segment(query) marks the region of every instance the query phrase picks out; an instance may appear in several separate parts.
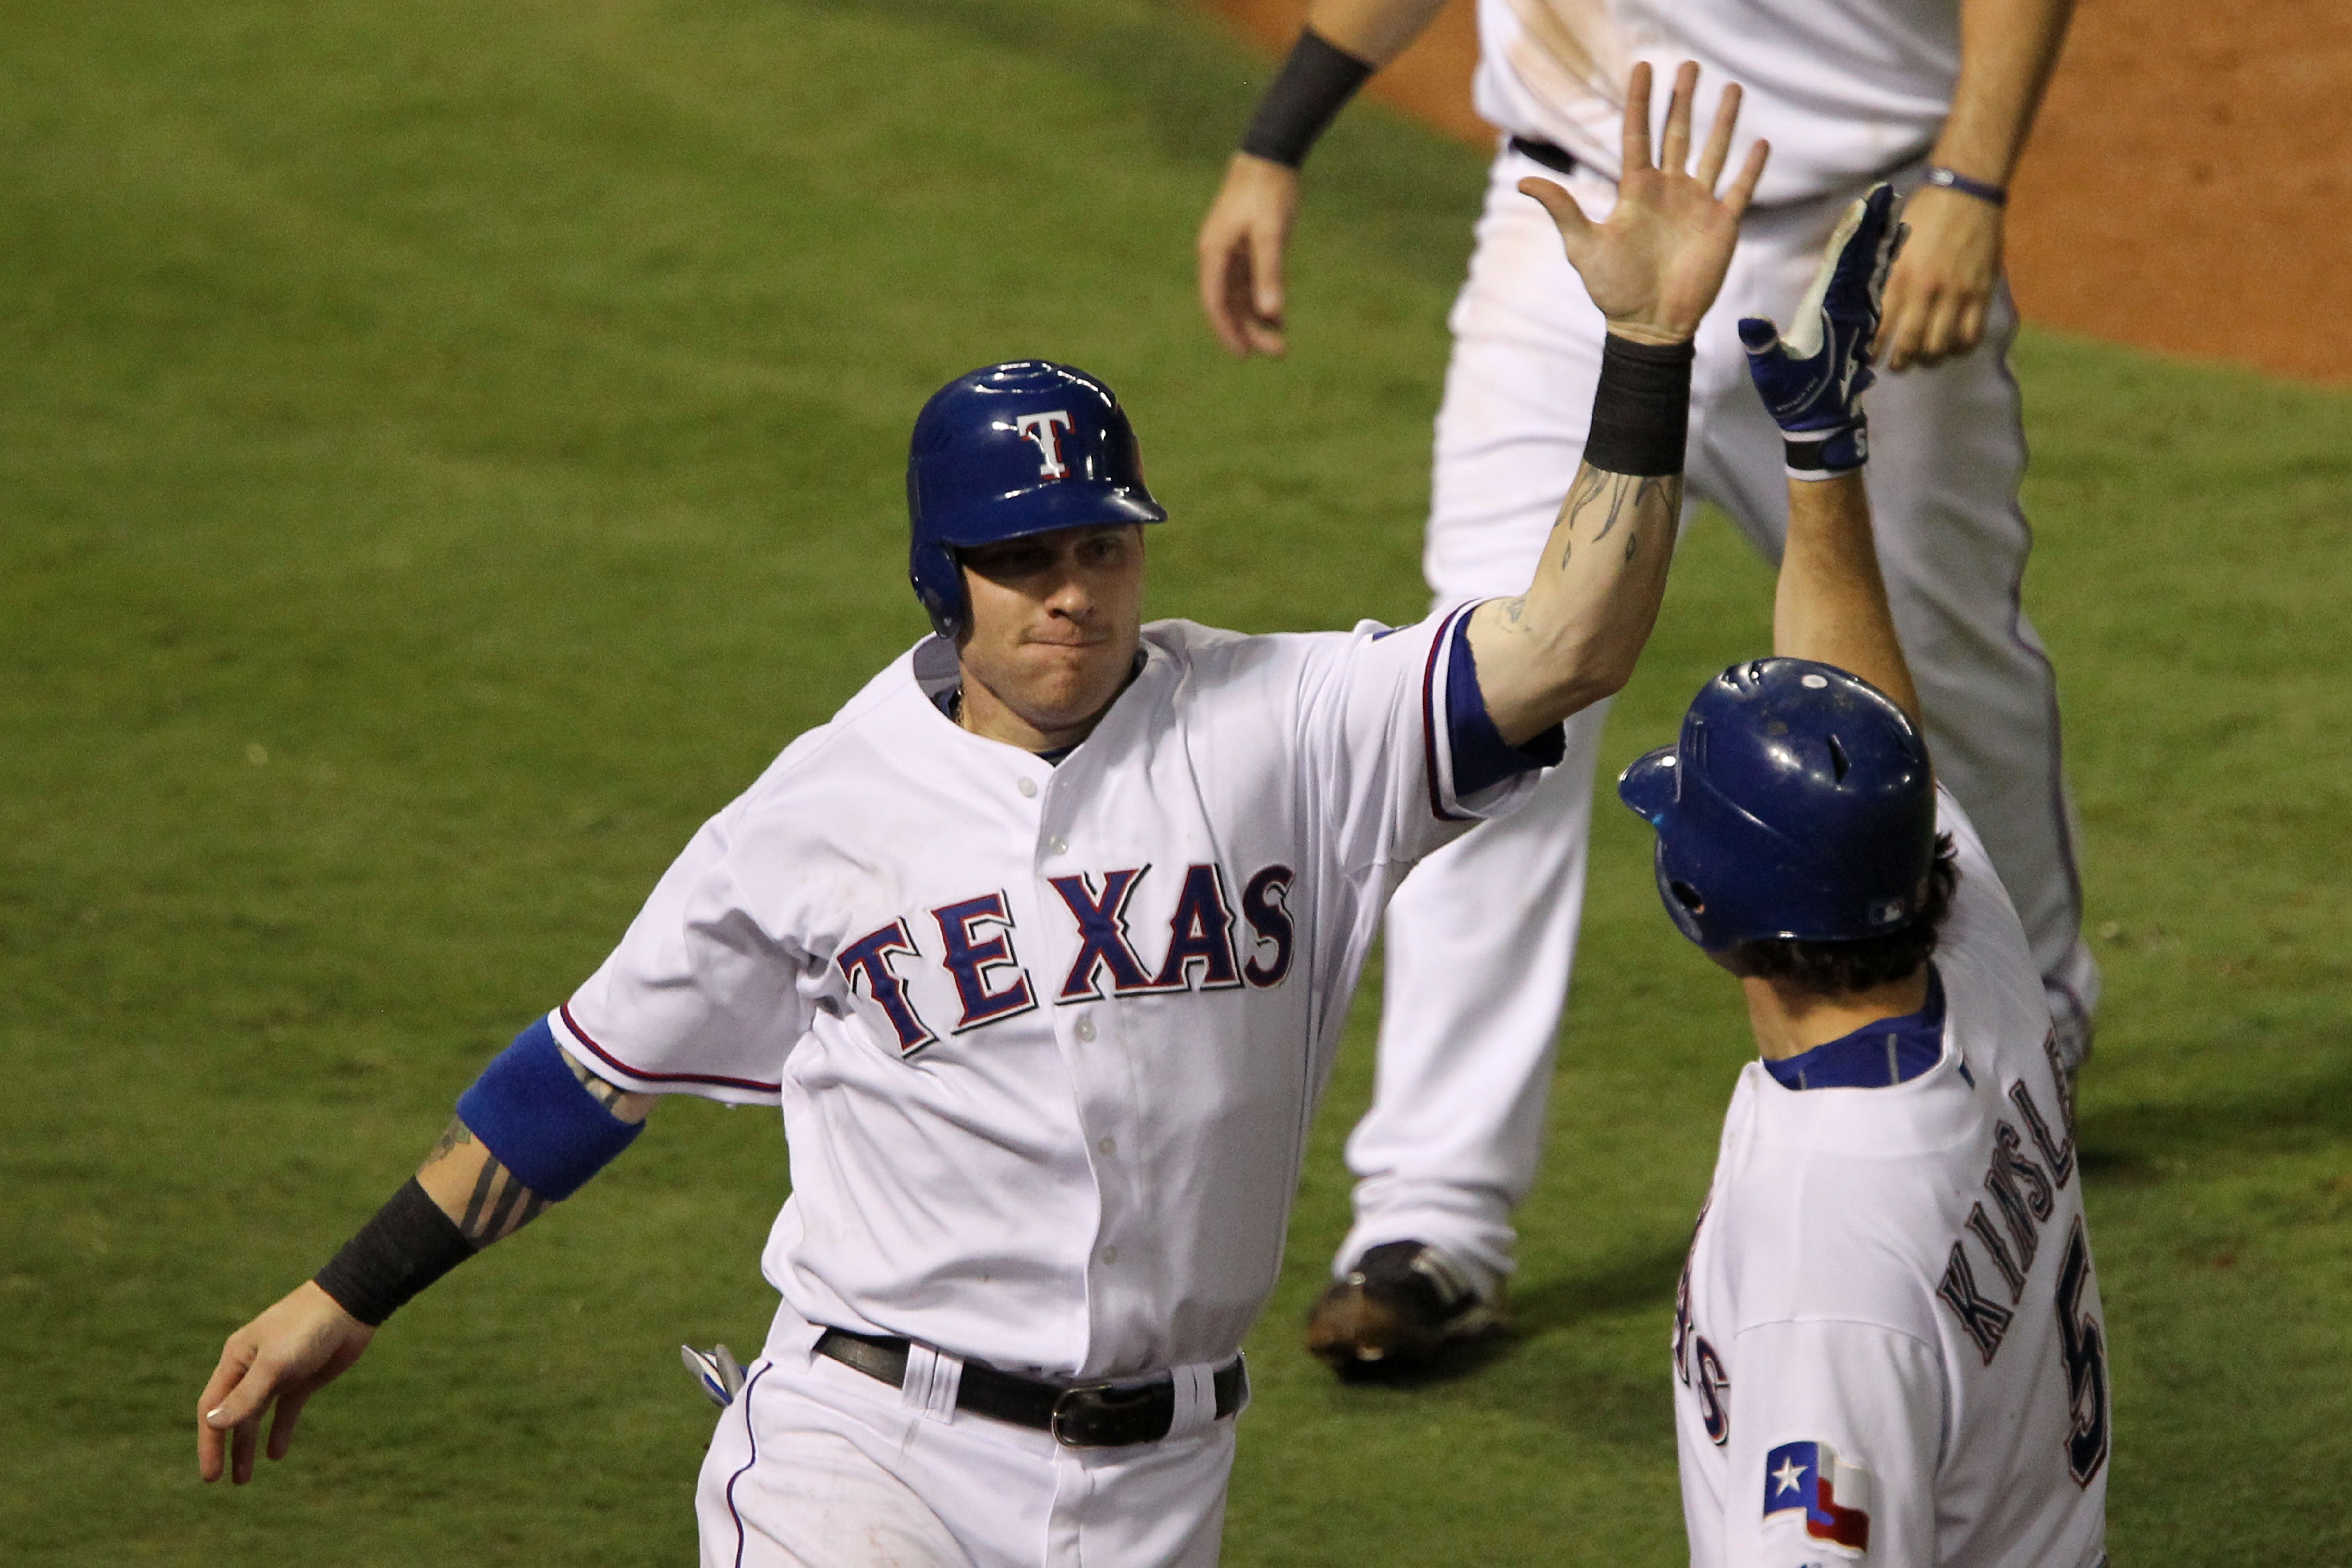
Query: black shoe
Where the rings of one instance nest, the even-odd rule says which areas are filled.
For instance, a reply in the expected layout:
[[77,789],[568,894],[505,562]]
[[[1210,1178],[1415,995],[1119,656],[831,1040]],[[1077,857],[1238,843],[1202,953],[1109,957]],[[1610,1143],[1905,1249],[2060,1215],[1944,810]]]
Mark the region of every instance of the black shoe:
[[1501,1322],[1500,1306],[1479,1296],[1457,1268],[1434,1248],[1417,1241],[1400,1241],[1370,1247],[1349,1272],[1328,1287],[1309,1313],[1307,1348],[1339,1372],[1370,1365],[1409,1366],[1428,1361],[1444,1344],[1481,1335]]

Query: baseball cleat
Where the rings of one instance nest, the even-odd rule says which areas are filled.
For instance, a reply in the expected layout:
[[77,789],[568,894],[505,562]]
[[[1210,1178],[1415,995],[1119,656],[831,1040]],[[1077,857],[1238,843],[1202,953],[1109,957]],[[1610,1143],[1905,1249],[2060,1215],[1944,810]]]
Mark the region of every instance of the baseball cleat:
[[1374,1246],[1324,1292],[1308,1315],[1307,1349],[1339,1372],[1373,1366],[1405,1367],[1426,1362],[1444,1344],[1486,1333],[1502,1321],[1498,1305],[1481,1298],[1458,1269],[1434,1248],[1414,1240]]

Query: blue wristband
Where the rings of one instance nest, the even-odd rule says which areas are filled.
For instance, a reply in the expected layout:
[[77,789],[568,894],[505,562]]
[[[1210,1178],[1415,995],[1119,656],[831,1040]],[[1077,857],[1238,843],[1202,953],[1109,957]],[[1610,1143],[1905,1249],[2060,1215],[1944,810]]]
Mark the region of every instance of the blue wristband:
[[1925,172],[1925,184],[1930,186],[1952,190],[1998,207],[2005,207],[2009,194],[2004,187],[1978,181],[1943,165],[1930,165]]
[[457,1116],[506,1169],[531,1193],[553,1202],[566,1198],[636,1139],[643,1125],[621,1121],[593,1095],[575,1075],[543,1016],[524,1031],[489,1064],[457,1102]]

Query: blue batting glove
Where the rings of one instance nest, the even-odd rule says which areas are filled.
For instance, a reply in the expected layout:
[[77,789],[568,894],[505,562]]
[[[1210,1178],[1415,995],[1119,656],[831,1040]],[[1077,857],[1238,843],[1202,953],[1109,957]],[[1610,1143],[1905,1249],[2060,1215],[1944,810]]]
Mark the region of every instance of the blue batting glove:
[[1896,199],[1891,186],[1883,183],[1849,206],[1830,240],[1819,268],[1785,335],[1769,320],[1744,317],[1738,325],[1753,381],[1783,435],[1788,472],[1796,479],[1823,479],[1859,468],[1867,459],[1866,423],[1858,399],[1875,379],[1870,365],[1870,347],[1879,324],[1884,283],[1906,230],[1895,221]]

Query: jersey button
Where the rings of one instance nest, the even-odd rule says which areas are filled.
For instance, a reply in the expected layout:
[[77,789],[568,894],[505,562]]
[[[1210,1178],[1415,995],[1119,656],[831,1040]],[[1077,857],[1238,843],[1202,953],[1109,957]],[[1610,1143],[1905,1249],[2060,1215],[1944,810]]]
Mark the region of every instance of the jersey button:
[[1037,793],[1037,786],[1032,779],[1023,776],[1017,782],[1016,788],[1024,797],[1034,798]]
[[1066,853],[1068,847],[1066,839],[1059,836],[1054,836],[1047,840],[1047,847],[1051,853],[1057,856]]
[[1083,1042],[1091,1042],[1096,1037],[1096,1028],[1093,1021],[1089,1016],[1081,1016],[1074,1025],[1073,1032],[1076,1037]]
[[1104,1265],[1115,1265],[1118,1257],[1118,1251],[1116,1246],[1107,1246],[1102,1249],[1101,1258]]
[[1108,1135],[1098,1140],[1097,1148],[1099,1152],[1107,1157],[1117,1153],[1116,1140]]

